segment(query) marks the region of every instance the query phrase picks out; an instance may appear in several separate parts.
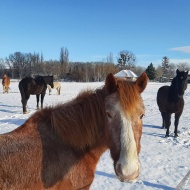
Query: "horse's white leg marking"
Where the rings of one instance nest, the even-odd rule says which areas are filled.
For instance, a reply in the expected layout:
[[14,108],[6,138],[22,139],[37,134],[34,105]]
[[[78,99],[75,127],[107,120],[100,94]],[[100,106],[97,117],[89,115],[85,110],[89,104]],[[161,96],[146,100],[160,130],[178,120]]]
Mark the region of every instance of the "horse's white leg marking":
[[119,172],[118,174],[120,173],[124,176],[131,179],[135,179],[139,175],[140,165],[138,158],[136,142],[134,138],[134,133],[132,128],[131,121],[128,117],[127,119],[122,113],[121,116],[123,123],[121,131],[121,150],[119,159],[116,166],[116,170],[117,168]]

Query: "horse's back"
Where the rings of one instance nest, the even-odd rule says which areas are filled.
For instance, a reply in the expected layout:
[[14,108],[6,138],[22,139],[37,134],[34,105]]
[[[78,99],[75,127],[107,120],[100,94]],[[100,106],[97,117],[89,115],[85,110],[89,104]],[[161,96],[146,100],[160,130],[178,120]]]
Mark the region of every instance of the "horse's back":
[[34,79],[30,77],[26,77],[22,79],[19,83],[19,88],[20,92],[24,92],[24,93],[29,95],[30,94],[34,95],[39,94],[41,94],[41,92],[46,90],[47,86],[46,82],[44,81],[43,77],[37,77],[39,78]]
[[55,90],[56,89],[61,87],[61,86],[59,82],[53,82]]

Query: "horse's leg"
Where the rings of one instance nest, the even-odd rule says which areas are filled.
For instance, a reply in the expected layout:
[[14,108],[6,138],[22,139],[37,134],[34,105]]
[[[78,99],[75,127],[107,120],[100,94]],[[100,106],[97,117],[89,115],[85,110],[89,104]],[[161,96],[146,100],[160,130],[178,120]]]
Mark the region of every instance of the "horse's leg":
[[165,128],[165,121],[166,113],[165,112],[161,112],[162,120],[162,129]]
[[165,113],[165,121],[166,133],[166,137],[169,137],[169,130],[171,123],[171,113]]
[[37,109],[39,109],[39,96],[41,95],[37,94],[36,96],[37,104]]
[[41,109],[43,109],[43,102],[45,94],[46,93],[41,93]]
[[178,129],[179,119],[182,113],[183,112],[179,112],[175,114],[175,118],[174,127],[175,125],[174,133],[174,137],[178,137]]
[[26,114],[27,112],[27,107],[26,109],[27,102],[30,96],[30,95],[25,96],[27,97],[22,97],[21,101],[23,106],[23,114]]

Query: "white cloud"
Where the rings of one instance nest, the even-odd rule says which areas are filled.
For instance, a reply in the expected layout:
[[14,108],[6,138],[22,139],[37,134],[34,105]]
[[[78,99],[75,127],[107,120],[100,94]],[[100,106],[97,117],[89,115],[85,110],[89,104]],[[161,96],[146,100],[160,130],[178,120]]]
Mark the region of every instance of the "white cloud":
[[185,63],[190,64],[190,59],[170,59],[170,63],[178,64],[181,63]]
[[170,50],[174,51],[178,51],[186,53],[190,53],[190,46],[182,46],[184,47],[180,47],[170,48]]

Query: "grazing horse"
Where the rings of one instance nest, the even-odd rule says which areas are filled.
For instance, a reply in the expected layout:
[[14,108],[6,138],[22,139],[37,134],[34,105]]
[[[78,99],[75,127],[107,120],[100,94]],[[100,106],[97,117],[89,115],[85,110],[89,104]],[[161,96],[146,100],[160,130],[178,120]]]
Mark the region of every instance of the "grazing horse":
[[178,127],[179,119],[183,111],[184,105],[184,101],[183,97],[184,93],[187,88],[187,80],[188,72],[180,71],[177,68],[176,73],[177,75],[173,79],[170,86],[163,86],[160,88],[159,89],[157,93],[157,104],[161,113],[161,114],[163,121],[162,128],[166,127],[166,137],[169,137],[169,130],[171,123],[171,116],[173,112],[175,115],[175,120],[174,124],[175,126],[174,133],[176,138],[178,135]]
[[[53,86],[55,86],[53,88],[57,90],[57,94],[60,95],[61,88],[61,84],[58,82],[53,82]],[[49,91],[49,95],[51,95],[52,89],[50,85],[47,85],[47,87]]]
[[3,93],[8,93],[10,83],[10,79],[5,73],[2,80],[3,89]]
[[43,190],[47,189],[52,190],[80,190],[78,189],[88,190],[92,183],[97,164],[102,154],[109,148],[114,164],[115,172],[121,182],[128,181],[137,179],[140,172],[140,164],[138,156],[140,151],[140,143],[142,132],[142,117],[144,113],[144,105],[141,97],[141,93],[145,88],[148,80],[147,76],[144,72],[135,82],[129,81],[117,81],[111,73],[106,78],[105,86],[94,90],[87,90],[82,92],[75,98],[68,102],[51,107],[47,107],[36,112],[22,125],[13,131],[6,134],[0,135],[0,189],[9,190]]
[[43,102],[47,87],[47,83],[48,84],[53,88],[53,76],[37,76],[35,79],[30,77],[23,78],[19,83],[19,88],[21,95],[21,100],[23,107],[23,114],[26,114],[27,112],[27,107],[26,109],[27,102],[31,94],[32,95],[36,95],[37,103],[37,109],[39,109],[39,97],[41,94],[41,108],[43,108]]

